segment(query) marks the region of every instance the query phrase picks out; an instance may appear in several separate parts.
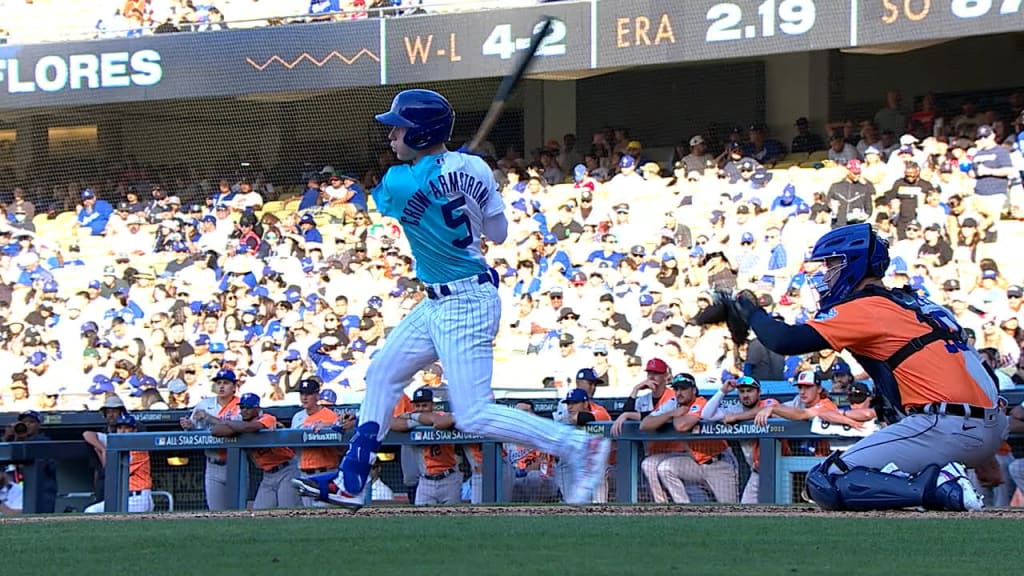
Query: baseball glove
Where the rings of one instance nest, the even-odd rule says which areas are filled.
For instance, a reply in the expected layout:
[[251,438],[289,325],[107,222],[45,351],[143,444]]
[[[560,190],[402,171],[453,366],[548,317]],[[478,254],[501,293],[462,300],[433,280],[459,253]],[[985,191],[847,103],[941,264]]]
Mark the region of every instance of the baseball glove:
[[756,297],[750,292],[745,290],[735,296],[722,292],[722,299],[726,312],[726,317],[725,321],[733,342],[737,345],[747,342],[750,329],[748,321],[749,313],[743,309],[743,306],[737,302],[738,297],[750,301],[752,298],[756,307]]
[[731,298],[727,293],[719,291],[710,292],[712,304],[702,310],[692,318],[691,322],[697,325],[701,326],[726,322],[727,318],[727,306],[725,298]]

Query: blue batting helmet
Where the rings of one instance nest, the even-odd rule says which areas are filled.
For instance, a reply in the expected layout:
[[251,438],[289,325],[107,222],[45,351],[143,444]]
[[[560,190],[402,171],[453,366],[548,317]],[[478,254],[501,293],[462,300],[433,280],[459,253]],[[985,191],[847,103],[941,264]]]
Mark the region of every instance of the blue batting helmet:
[[814,287],[819,294],[819,310],[827,310],[851,294],[858,283],[869,277],[883,278],[890,263],[888,244],[877,235],[868,223],[860,223],[837,228],[822,236],[815,245],[807,261],[823,262],[827,264],[827,269],[824,274],[815,274],[812,279]]
[[115,422],[115,426],[127,426],[132,428],[136,428],[138,427],[136,418],[128,413],[124,413],[119,416]]
[[425,150],[438,144],[446,142],[450,139],[454,125],[454,112],[446,99],[434,91],[419,89],[404,90],[396,95],[388,112],[376,115],[376,119],[384,125],[409,128],[404,137],[404,143],[414,150]]

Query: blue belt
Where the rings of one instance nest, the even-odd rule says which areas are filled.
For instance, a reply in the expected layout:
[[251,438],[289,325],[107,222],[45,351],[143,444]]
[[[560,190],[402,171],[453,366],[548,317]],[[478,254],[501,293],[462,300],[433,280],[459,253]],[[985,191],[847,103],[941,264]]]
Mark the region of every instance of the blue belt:
[[474,277],[466,278],[448,283],[430,284],[426,285],[425,289],[428,296],[431,300],[436,300],[442,297],[446,297],[475,285],[481,285],[489,283],[496,287],[498,286],[497,272],[490,268],[487,272],[483,272]]

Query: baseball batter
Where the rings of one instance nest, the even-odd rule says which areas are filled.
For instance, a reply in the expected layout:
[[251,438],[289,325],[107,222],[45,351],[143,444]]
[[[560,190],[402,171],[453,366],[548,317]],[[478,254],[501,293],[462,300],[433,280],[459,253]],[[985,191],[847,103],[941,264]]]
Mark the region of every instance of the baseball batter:
[[782,354],[802,354],[826,348],[849,350],[873,380],[881,414],[890,425],[862,439],[842,453],[836,451],[807,474],[807,491],[814,501],[825,509],[860,510],[918,507],[959,511],[981,510],[983,502],[968,479],[964,465],[975,468],[981,483],[995,485],[1002,480],[995,454],[1008,434],[1008,420],[998,404],[996,380],[951,313],[907,288],[886,289],[882,281],[890,262],[887,244],[866,224],[854,224],[834,229],[820,238],[808,259],[822,264],[822,274],[812,280],[819,295],[819,312],[813,320],[799,326],[774,319],[747,297],[732,301],[732,310],[744,318],[767,348]]
[[480,248],[482,237],[499,244],[506,239],[508,225],[503,201],[489,166],[478,156],[446,149],[454,124],[454,112],[445,97],[433,91],[414,89],[397,94],[389,111],[375,118],[390,128],[389,139],[392,150],[404,164],[390,168],[372,194],[379,212],[401,223],[413,253],[418,278],[426,284],[427,297],[396,326],[366,372],[366,391],[355,435],[339,468],[342,480],[338,494],[329,493],[333,473],[295,484],[300,491],[317,493],[321,499],[354,509],[361,507],[373,456],[388,433],[392,408],[417,371],[439,359],[448,377],[450,406],[459,430],[500,440],[527,444],[574,462],[577,482],[567,501],[585,504],[603,473],[610,446],[608,439],[592,437],[571,427],[493,403],[490,387],[493,367],[493,341],[498,330],[501,306],[497,290],[497,274],[488,266]]

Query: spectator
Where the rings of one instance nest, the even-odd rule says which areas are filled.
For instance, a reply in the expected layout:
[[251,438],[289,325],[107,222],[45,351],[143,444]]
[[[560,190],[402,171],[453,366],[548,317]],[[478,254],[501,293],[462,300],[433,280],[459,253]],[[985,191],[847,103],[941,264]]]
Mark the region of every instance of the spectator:
[[17,478],[18,474],[15,464],[6,464],[0,468],[0,515],[8,516],[13,515],[20,515],[23,511],[23,487]]
[[76,228],[81,234],[93,236],[102,235],[113,212],[111,205],[106,200],[98,199],[94,191],[88,188],[81,192],[81,204],[78,210]]
[[[34,513],[53,513],[55,509],[57,493],[56,462],[50,459],[41,459],[34,462],[38,469],[40,481],[40,486],[36,487],[36,500],[34,508]],[[4,442],[47,442],[51,439],[40,431],[42,416],[36,410],[27,410],[20,413],[16,421],[6,426],[3,439]]]
[[750,126],[748,132],[749,143],[744,146],[744,155],[752,158],[762,165],[774,165],[781,157],[785,155],[785,148],[778,140],[767,137],[767,127],[762,123],[755,123]]
[[801,117],[796,120],[795,125],[798,134],[793,138],[790,150],[794,153],[808,153],[827,149],[826,146],[820,135],[811,132],[809,128],[809,123],[807,117]]
[[897,90],[889,90],[886,94],[886,105],[877,112],[874,117],[874,124],[879,130],[886,131],[891,131],[895,133],[901,133],[907,128],[907,120],[905,115],[901,108],[902,104],[902,94]]
[[848,224],[867,221],[872,214],[873,208],[874,188],[871,183],[864,180],[861,176],[861,162],[855,159],[847,161],[846,168],[846,179],[833,183],[829,189],[827,199],[829,203],[832,220],[830,225],[834,228]]
[[855,146],[846,141],[841,133],[834,133],[830,138],[827,158],[832,162],[844,165],[851,160],[860,159]]

